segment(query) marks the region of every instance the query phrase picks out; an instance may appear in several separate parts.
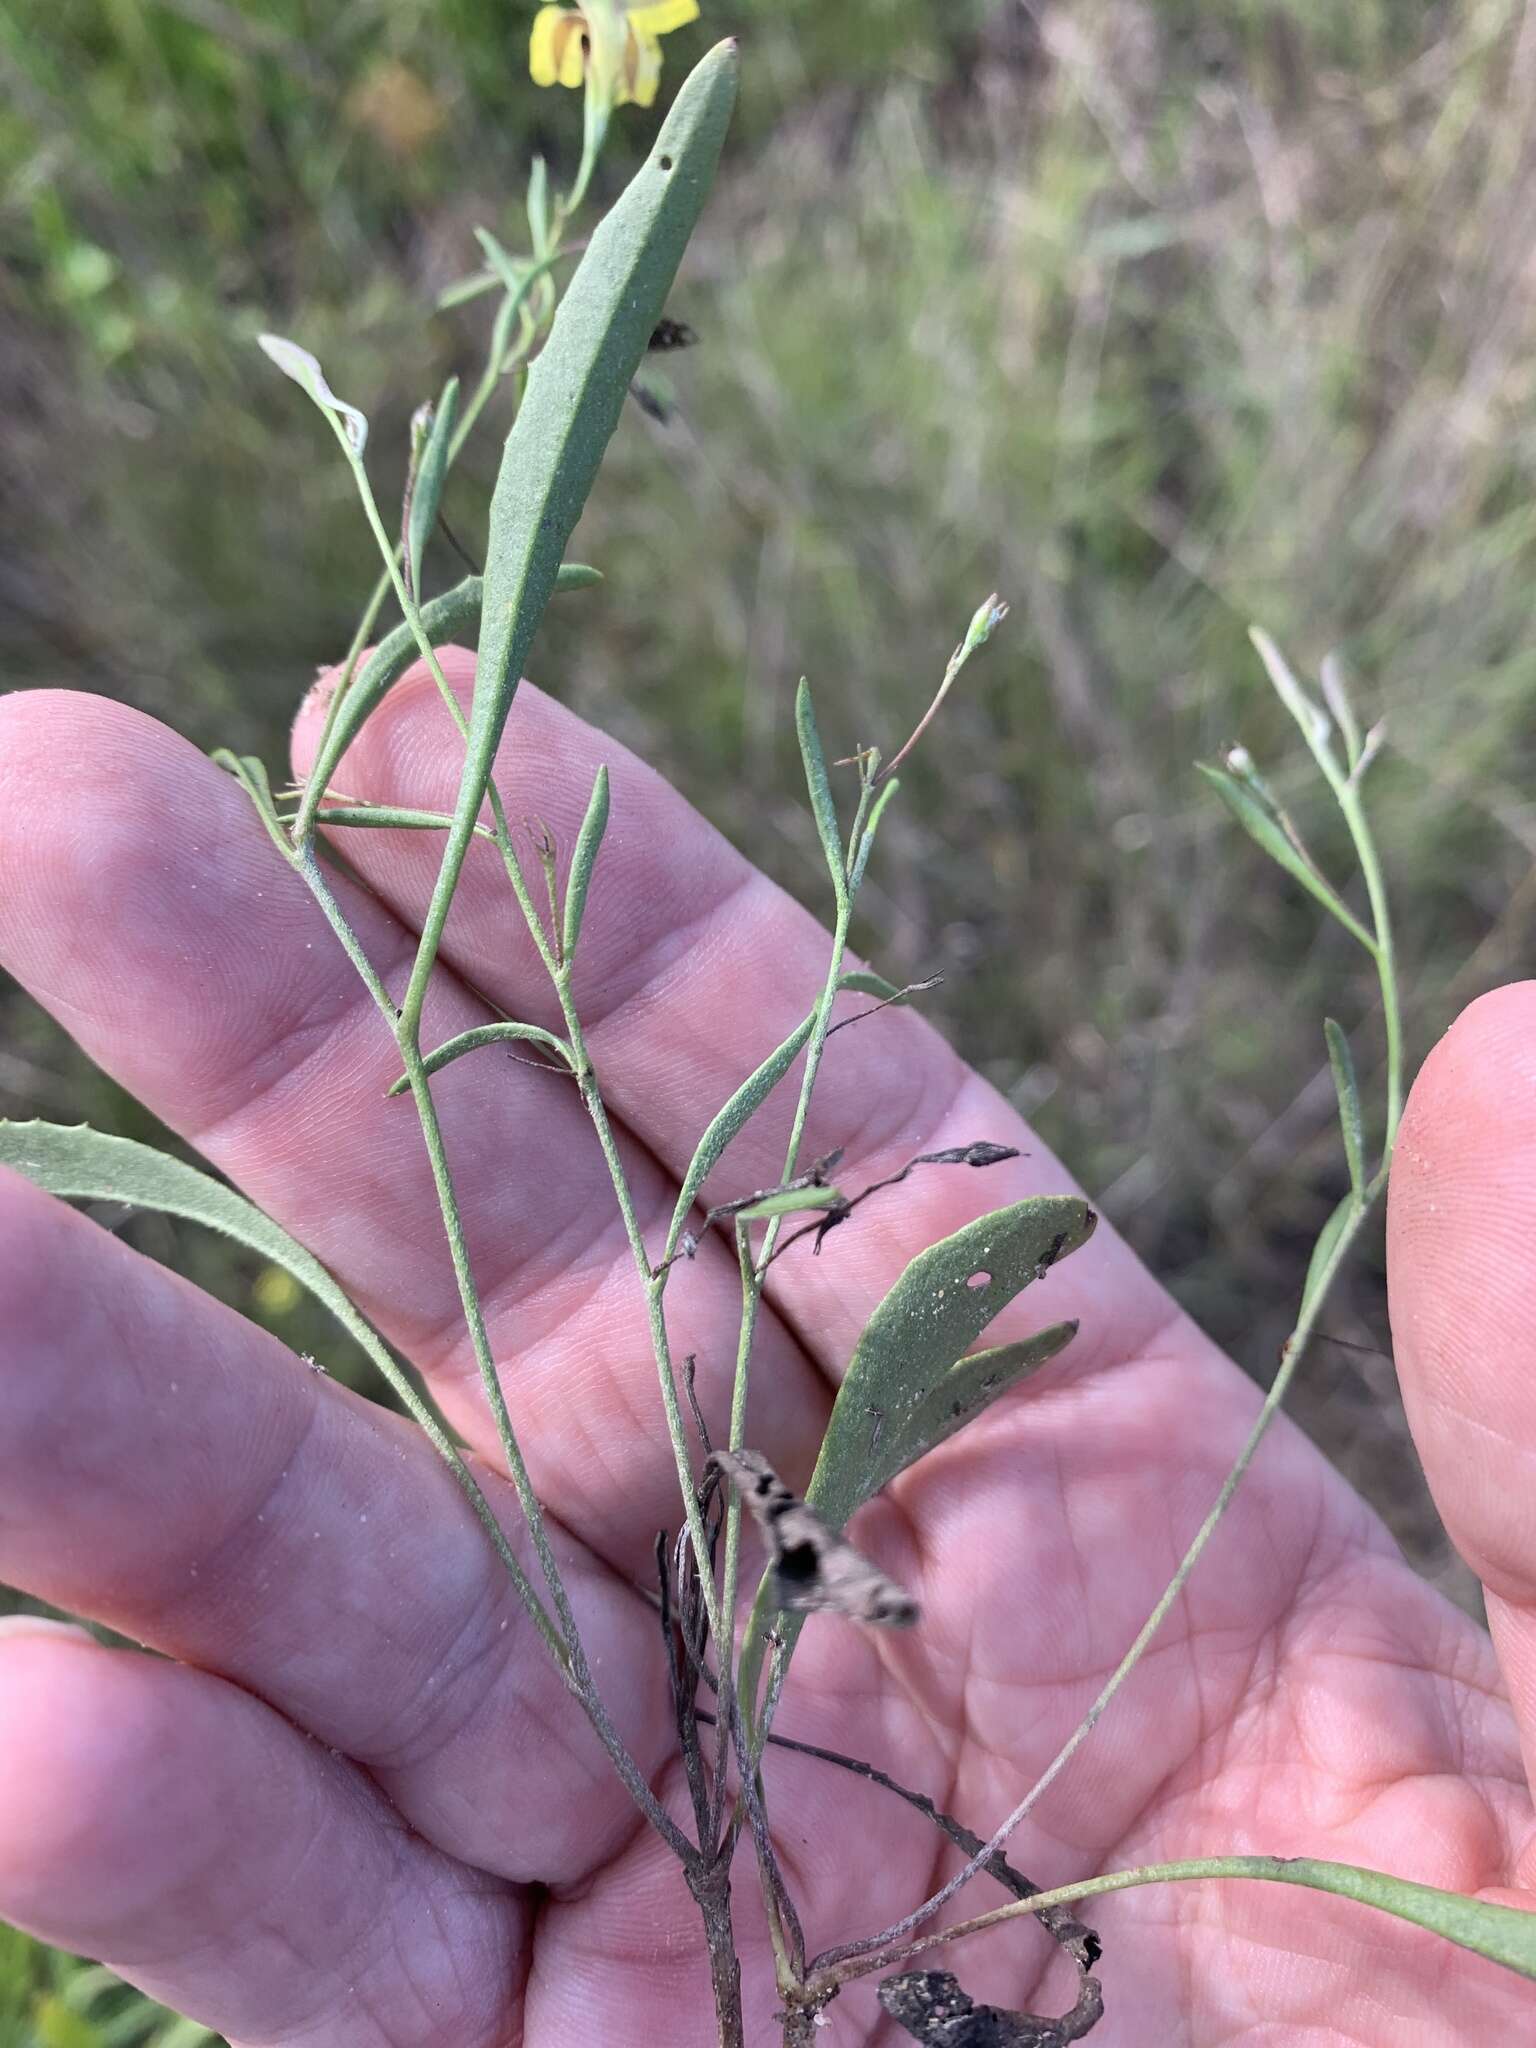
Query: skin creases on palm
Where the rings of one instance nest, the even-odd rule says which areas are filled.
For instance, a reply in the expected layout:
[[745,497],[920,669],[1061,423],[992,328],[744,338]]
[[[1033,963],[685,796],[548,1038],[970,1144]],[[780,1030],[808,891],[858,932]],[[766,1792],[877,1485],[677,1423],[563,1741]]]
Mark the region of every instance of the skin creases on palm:
[[[0,1914],[115,1968],[241,2043],[412,2044],[714,2039],[698,1910],[570,1706],[463,1497],[420,1437],[78,1214],[6,1174],[0,1276],[0,1577],[166,1654],[153,1658],[14,1623],[0,1646]],[[1433,1052],[1405,1120],[1391,1219],[1393,1328],[1416,1440],[1452,1535],[1488,1585],[1493,1641],[1413,1577],[1372,1515],[1293,1429],[1276,1427],[1159,1641],[1009,1851],[1036,1882],[1226,1849],[1318,1854],[1520,1904],[1530,1881],[1531,1804],[1519,1739],[1531,1696],[1533,1539],[1513,1511],[1535,1442],[1536,996],[1528,984],[1484,997]],[[426,1165],[388,1036],[303,888],[281,869],[239,790],[167,729],[104,699],[37,691],[0,702],[0,960],[104,1067],[319,1256],[402,1351],[480,1457],[503,1525],[520,1528],[467,1346]],[[1164,1586],[1252,1421],[1258,1398],[1105,1227],[1000,1317],[989,1343],[1076,1315],[1082,1332],[1057,1363],[894,1483],[857,1521],[858,1546],[921,1604],[922,1625],[899,1633],[811,1615],[777,1726],[876,1763],[984,1832],[1015,1803],[1078,1720]],[[434,1083],[496,1358],[605,1700],[632,1753],[686,1825],[655,1618],[639,1587],[678,1502],[635,1274],[580,1101],[562,1081],[483,1051]],[[496,770],[511,817],[533,808],[569,846],[599,761],[609,763],[616,825],[589,897],[577,996],[648,1235],[661,1228],[701,1123],[803,1013],[826,968],[826,933],[746,865],[645,766],[525,686]],[[1131,1892],[1097,1905],[1107,2010],[1095,2042],[1439,2044],[1522,2038],[1530,1987],[1493,1966],[1336,1899],[1235,1883]],[[844,1146],[855,1185],[924,1150],[986,1136],[1026,1154],[986,1173],[921,1174],[771,1271],[746,1439],[801,1486],[861,1324],[914,1251],[1001,1203],[1071,1183],[1008,1107],[907,1010],[831,1040],[804,1153]],[[774,1750],[765,1771],[781,1851],[813,1948],[869,1932],[914,1906],[956,1856],[906,1804],[817,1760]],[[471,859],[426,1017],[429,1043],[501,1013],[548,1024],[549,999],[489,862]],[[349,755],[342,786],[368,800],[447,808],[456,774],[452,732],[424,678],[406,679]],[[432,884],[429,834],[354,834],[344,904],[373,959],[397,974]],[[697,1355],[703,1409],[722,1433],[740,1292],[730,1245],[712,1234],[668,1289],[674,1356]],[[932,1955],[980,2003],[1063,2010],[1072,1974],[1028,1924]],[[746,1862],[735,1895],[749,2041],[774,2039],[775,1989]],[[738,1140],[706,1201],[776,1182],[786,1126],[776,1106]],[[866,1980],[828,2009],[831,2041],[896,2042]],[[448,678],[467,697],[474,657],[452,651]],[[295,733],[297,773],[316,742],[313,711]],[[1001,1899],[983,1880],[964,1910]]]

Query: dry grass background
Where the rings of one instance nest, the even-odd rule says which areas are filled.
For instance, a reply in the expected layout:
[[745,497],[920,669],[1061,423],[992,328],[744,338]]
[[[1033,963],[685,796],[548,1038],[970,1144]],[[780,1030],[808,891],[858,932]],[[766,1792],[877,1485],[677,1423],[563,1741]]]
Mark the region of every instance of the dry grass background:
[[[1244,637],[1258,619],[1306,666],[1339,646],[1392,747],[1374,774],[1416,1056],[1473,994],[1526,970],[1536,926],[1533,381],[1536,358],[1536,10],[1518,0],[1332,7],[1321,0],[983,0],[706,3],[708,23],[668,44],[670,63],[724,29],[743,33],[748,95],[724,180],[675,301],[702,344],[666,365],[677,415],[663,427],[630,410],[579,537],[608,584],[550,619],[537,678],[653,759],[788,887],[814,893],[819,855],[799,798],[790,709],[796,678],[811,675],[829,739],[892,741],[912,724],[975,602],[996,587],[1015,612],[914,764],[867,894],[860,944],[896,979],[943,972],[934,1013],[1101,1195],[1106,1212],[1254,1374],[1268,1375],[1318,1226],[1344,1185],[1320,1023],[1329,1010],[1356,1032],[1366,1076],[1378,1053],[1371,989],[1345,945],[1228,825],[1189,767],[1240,736],[1343,860]],[[570,158],[577,107],[520,76],[523,21],[485,0],[426,5],[109,1],[90,19],[19,0],[1,23],[0,656],[10,686],[66,681],[138,702],[196,737],[282,757],[285,723],[314,665],[341,650],[369,570],[369,541],[313,423],[249,347],[266,324],[302,338],[375,419],[376,479],[388,484],[412,406],[476,355],[481,309],[423,319],[434,292],[472,264],[474,220],[512,234],[529,150]],[[1394,1392],[1379,1262],[1369,1258],[1340,1290],[1318,1348],[1295,1406],[1332,1456],[1378,1502],[1421,1569],[1473,1601],[1424,1494]],[[0,1113],[79,1117],[143,1135],[150,1123],[13,992],[0,1012]],[[331,1342],[247,1261],[151,1218],[130,1231],[302,1346]],[[0,2042],[62,2039],[68,1972],[27,1947],[0,1951]],[[479,539],[496,436],[454,481],[449,516]],[[128,2043],[155,2024],[133,2005],[100,2022]]]

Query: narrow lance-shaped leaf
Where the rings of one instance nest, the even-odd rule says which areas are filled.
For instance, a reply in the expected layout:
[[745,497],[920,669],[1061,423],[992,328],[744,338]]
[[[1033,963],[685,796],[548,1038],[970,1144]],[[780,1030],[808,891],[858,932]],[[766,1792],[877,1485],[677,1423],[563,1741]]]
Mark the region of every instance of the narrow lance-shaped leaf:
[[550,234],[548,169],[545,157],[536,154],[531,165],[527,193],[527,215],[532,249],[536,258],[541,259],[548,254]]
[[209,756],[214,763],[231,773],[252,800],[267,831],[285,855],[291,858],[292,852],[273,798],[267,771],[259,756],[237,755],[228,749],[218,748]]
[[[1166,1863],[1117,1871],[1039,1895],[1044,1906],[1156,1884],[1208,1880],[1253,1880],[1287,1884],[1359,1902],[1426,1930],[1536,1981],[1536,1912],[1443,1890],[1369,1869],[1302,1856],[1233,1855]],[[1011,1918],[1013,1909],[1003,1908],[993,1919]],[[1019,1912],[1036,1910],[1033,1897]]]
[[808,682],[802,677],[797,691],[795,707],[796,727],[810,802],[839,906],[846,900],[848,887],[843,846],[830,786],[828,771]]
[[1347,1037],[1334,1018],[1326,1018],[1324,1028],[1338,1101],[1343,1140],[1353,1192],[1357,1198],[1365,1198],[1366,1174],[1362,1111],[1354,1062]]
[[1344,1229],[1360,1212],[1360,1200],[1353,1188],[1336,1206],[1320,1232],[1312,1252],[1302,1293],[1301,1315],[1305,1315],[1311,1303],[1314,1292],[1333,1254]]
[[343,436],[354,457],[361,459],[366,446],[369,427],[365,415],[357,408],[340,399],[331,389],[317,359],[309,352],[290,340],[271,334],[257,336],[259,347],[281,371],[301,387]]
[[578,837],[567,882],[563,919],[563,957],[568,962],[573,958],[579,938],[593,870],[606,828],[609,814],[609,777],[606,765],[600,765]]
[[852,970],[840,976],[838,986],[840,992],[849,992],[872,996],[893,1007],[910,1001],[910,996],[884,977],[870,970]]
[[1297,849],[1276,819],[1245,784],[1222,768],[1208,763],[1196,763],[1197,770],[1211,783],[1240,824],[1270,857],[1296,880],[1369,951],[1375,952],[1375,940],[1323,877]]
[[893,778],[884,784],[875,800],[854,855],[849,880],[850,891],[856,894],[862,883],[874,845],[877,832],[886,808],[901,787],[900,778]]
[[525,660],[558,573],[562,552],[582,510],[688,240],[707,197],[735,99],[738,66],[734,42],[718,45],[684,82],[645,164],[595,231],[552,323],[549,338],[529,372],[527,390],[507,441],[492,503],[479,658],[467,753],[455,815],[412,980],[419,999]]
[[[730,1144],[786,1073],[811,1036],[816,1016],[814,1009],[738,1088],[707,1127],[684,1176],[666,1242],[662,1264],[669,1262],[675,1252],[688,1216],[705,1181]],[[910,1003],[911,995],[878,974],[867,970],[853,970],[839,976],[838,991],[868,995],[893,1008]]]
[[528,270],[527,264],[518,264],[489,230],[476,226],[474,233],[490,265],[509,294],[518,294],[526,282]]
[[811,1186],[775,1191],[732,1212],[732,1220],[739,1225],[772,1219],[803,1211],[821,1211],[838,1207],[844,1199],[838,1188],[828,1186]]
[[[575,1063],[571,1049],[563,1039],[540,1027],[510,1020],[500,1020],[458,1034],[423,1057],[423,1070],[430,1076],[472,1051],[490,1044],[518,1041],[540,1044],[557,1055],[573,1071]],[[401,1095],[410,1085],[409,1076],[403,1075],[392,1084],[387,1092],[391,1097]]]
[[1307,695],[1276,643],[1262,628],[1253,625],[1249,630],[1250,640],[1259,654],[1274,689],[1295,720],[1315,757],[1333,783],[1342,778],[1342,773],[1330,743],[1332,725],[1326,710]]
[[434,413],[431,428],[416,471],[407,528],[408,588],[421,600],[421,566],[426,544],[436,525],[448,471],[450,448],[458,415],[459,380],[452,376],[445,386]]
[[1347,760],[1352,771],[1357,766],[1363,747],[1363,739],[1358,719],[1353,706],[1342,661],[1335,650],[1324,656],[1320,669],[1320,680],[1325,701],[1343,737]]
[[705,1130],[683,1179],[663,1255],[663,1264],[674,1255],[686,1221],[703,1184],[731,1142],[785,1074],[809,1038],[816,1018],[812,1011],[735,1091]]
[[[452,826],[450,815],[402,807],[360,804],[331,803],[323,805],[315,814],[315,821],[320,824],[353,828],[443,830]],[[476,826],[477,834],[489,839],[494,837],[487,827]]]

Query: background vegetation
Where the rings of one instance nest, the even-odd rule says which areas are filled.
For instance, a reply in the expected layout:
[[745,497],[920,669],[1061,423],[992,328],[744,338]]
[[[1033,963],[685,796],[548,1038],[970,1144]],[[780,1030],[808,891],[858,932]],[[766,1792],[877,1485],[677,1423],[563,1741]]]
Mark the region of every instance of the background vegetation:
[[[537,678],[660,764],[789,888],[815,890],[819,853],[796,791],[791,691],[809,673],[830,741],[894,740],[906,732],[976,601],[999,588],[1015,613],[916,762],[866,893],[862,945],[895,980],[943,972],[933,1013],[1074,1165],[1115,1222],[1257,1377],[1268,1376],[1317,1226],[1345,1185],[1319,1021],[1332,1010],[1373,1058],[1372,992],[1346,944],[1229,824],[1189,766],[1239,737],[1303,791],[1302,768],[1243,635],[1258,618],[1304,667],[1339,646],[1392,745],[1373,775],[1418,1053],[1479,990],[1524,971],[1536,925],[1536,659],[1529,630],[1536,345],[1536,18],[1523,0],[1159,0],[705,0],[707,21],[668,43],[668,78],[725,30],[746,40],[745,115],[675,306],[702,345],[665,363],[672,422],[629,413],[580,535],[608,585],[550,617]],[[0,662],[6,684],[88,686],[279,764],[288,720],[314,665],[341,652],[372,571],[370,542],[321,428],[250,346],[268,325],[302,340],[371,416],[382,498],[414,404],[478,358],[484,303],[425,318],[440,289],[475,266],[474,222],[513,240],[530,152],[574,161],[579,103],[529,84],[525,11],[500,0],[102,0],[91,10],[12,0],[0,14]],[[1341,1288],[1318,1350],[1297,1403],[1306,1426],[1381,1506],[1418,1564],[1469,1605],[1474,1598],[1428,1507],[1396,1401],[1377,1267]],[[0,2044],[128,2048],[176,2022],[0,1930]],[[154,1135],[151,1124],[14,991],[0,990],[0,1109]],[[134,1219],[131,1234],[306,1349],[336,1347],[278,1276],[159,1219]],[[449,517],[478,544],[499,435],[492,431],[451,487]],[[629,111],[606,171],[615,185],[650,128]]]

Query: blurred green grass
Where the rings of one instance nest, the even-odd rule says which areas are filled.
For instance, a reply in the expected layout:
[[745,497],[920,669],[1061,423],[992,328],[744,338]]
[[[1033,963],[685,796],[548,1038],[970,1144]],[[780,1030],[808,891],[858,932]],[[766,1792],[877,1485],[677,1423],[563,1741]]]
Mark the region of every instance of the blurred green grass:
[[[1355,1031],[1365,1076],[1380,1056],[1371,989],[1344,944],[1229,826],[1188,765],[1241,737],[1345,864],[1244,636],[1259,619],[1303,667],[1339,646],[1392,743],[1373,778],[1417,1056],[1470,996],[1526,970],[1536,918],[1531,388],[1536,338],[1536,29],[1516,0],[1449,6],[1232,1],[705,3],[708,20],[667,43],[669,80],[719,32],[743,35],[746,97],[724,180],[675,300],[702,345],[665,366],[677,414],[661,427],[630,409],[578,545],[606,587],[550,617],[537,679],[652,758],[787,886],[818,901],[817,848],[798,793],[790,698],[806,672],[835,749],[905,736],[977,601],[999,588],[1015,611],[913,763],[868,890],[860,943],[898,981],[942,971],[935,1016],[1072,1164],[1185,1303],[1262,1379],[1272,1367],[1316,1229],[1344,1186],[1320,1024],[1327,1010]],[[482,343],[484,304],[426,319],[435,292],[474,264],[477,220],[514,239],[529,153],[570,166],[580,121],[575,97],[535,92],[524,72],[525,19],[500,5],[107,0],[89,14],[18,0],[0,17],[1,662],[7,683],[88,686],[281,765],[287,720],[314,666],[342,650],[371,570],[369,541],[321,432],[250,346],[265,325],[299,337],[374,419],[375,481],[395,490],[409,411]],[[1396,1399],[1376,1257],[1341,1287],[1317,1352],[1296,1405],[1304,1424],[1385,1513],[1416,1563],[1463,1601],[1474,1598],[1426,1500]],[[15,992],[3,998],[0,1107],[150,1135],[150,1123]],[[302,1347],[336,1358],[328,1330],[228,1248],[142,1217],[127,1232]],[[498,438],[492,430],[451,488],[449,516],[478,543]],[[0,2041],[43,2039],[38,1986],[0,1992]],[[614,187],[651,129],[627,115],[607,174]]]

